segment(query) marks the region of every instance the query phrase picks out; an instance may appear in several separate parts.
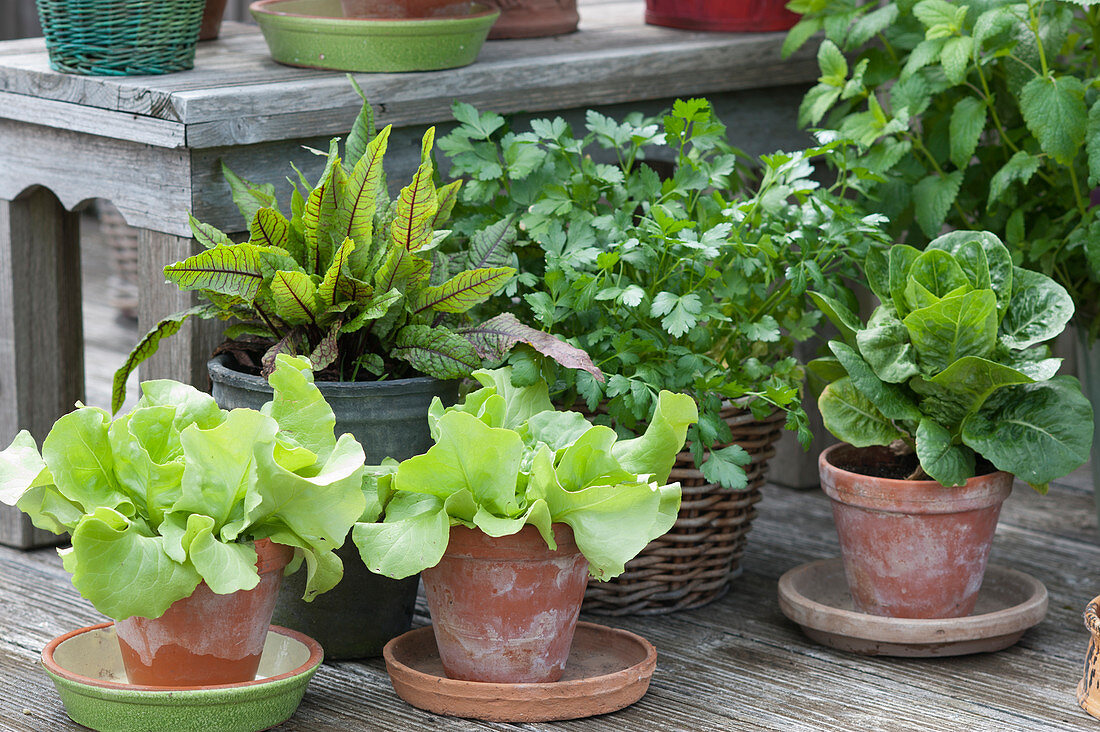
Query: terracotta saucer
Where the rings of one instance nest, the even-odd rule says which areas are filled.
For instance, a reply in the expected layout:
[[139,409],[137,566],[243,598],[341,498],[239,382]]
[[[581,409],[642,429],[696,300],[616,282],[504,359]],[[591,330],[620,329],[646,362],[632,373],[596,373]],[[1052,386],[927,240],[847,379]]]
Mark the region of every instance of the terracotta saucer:
[[619,710],[635,702],[645,694],[656,665],[656,650],[649,642],[634,633],[585,622],[578,622],[572,648],[563,678],[559,682],[515,684],[488,683],[453,680],[444,675],[431,626],[415,629],[388,642],[383,653],[392,684],[398,695],[413,706],[439,714],[499,722],[533,722],[582,718]]
[[1001,650],[1015,644],[1025,631],[1040,622],[1046,614],[1048,600],[1046,587],[1033,577],[1019,571],[995,565],[988,565],[975,610],[969,617],[944,619],[911,619],[880,617],[855,611],[848,591],[841,558],[806,563],[787,572],[779,580],[779,601],[782,612],[801,627],[807,636],[823,645],[863,655],[922,657],[952,656]]

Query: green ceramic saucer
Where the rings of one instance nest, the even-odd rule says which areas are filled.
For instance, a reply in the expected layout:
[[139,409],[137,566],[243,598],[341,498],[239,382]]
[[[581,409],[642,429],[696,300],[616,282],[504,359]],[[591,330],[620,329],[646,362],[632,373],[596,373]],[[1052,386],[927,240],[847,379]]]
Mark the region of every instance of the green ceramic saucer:
[[456,4],[464,11],[460,14],[423,18],[383,19],[345,17],[339,0],[260,0],[251,4],[250,11],[259,24],[274,59],[288,65],[363,72],[388,72],[434,70],[464,66],[474,61],[500,11],[476,2]]
[[80,629],[55,638],[43,650],[42,661],[46,671],[53,680],[69,717],[75,722],[100,732],[254,732],[279,725],[294,714],[310,680],[323,659],[323,651],[317,642],[297,632],[271,625],[261,659],[257,680],[238,684],[174,688],[132,685],[127,681],[113,624],[107,623]]

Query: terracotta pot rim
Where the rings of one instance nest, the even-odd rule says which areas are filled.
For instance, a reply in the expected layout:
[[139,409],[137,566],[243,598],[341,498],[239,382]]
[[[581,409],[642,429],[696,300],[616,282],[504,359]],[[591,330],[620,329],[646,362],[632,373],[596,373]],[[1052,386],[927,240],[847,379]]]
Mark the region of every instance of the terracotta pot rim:
[[[819,456],[819,470],[822,490],[833,500],[850,505],[893,513],[950,513],[966,511],[1001,503],[1011,493],[1014,477],[1003,470],[969,478],[963,486],[945,486],[933,480],[912,480],[884,478],[856,473],[836,466],[831,460],[835,453],[844,449],[861,450],[846,443],[841,443],[825,449]],[[859,484],[871,490],[860,491]],[[846,485],[840,486],[838,478],[843,479]]]
[[281,626],[269,625],[268,632],[274,632],[288,637],[303,644],[310,652],[309,658],[300,666],[275,676],[243,682],[211,685],[173,686],[146,685],[112,682],[72,672],[59,665],[54,659],[54,653],[61,644],[72,638],[85,633],[112,627],[115,622],[106,622],[73,630],[55,638],[48,642],[41,654],[41,662],[50,673],[73,682],[100,688],[144,692],[155,692],[167,694],[179,694],[183,692],[202,691],[249,687],[280,681],[303,673],[322,662],[324,656],[322,647],[313,639],[299,632]]
[[471,528],[461,524],[451,525],[446,553],[451,556],[475,556],[475,558],[492,558],[484,555],[495,550],[518,554],[529,550],[529,556],[509,556],[508,558],[517,561],[544,561],[550,557],[582,553],[576,543],[572,528],[566,522],[553,522],[551,527],[557,547],[556,551],[549,549],[537,527],[531,524],[526,524],[516,533],[498,537],[493,537],[478,528]]

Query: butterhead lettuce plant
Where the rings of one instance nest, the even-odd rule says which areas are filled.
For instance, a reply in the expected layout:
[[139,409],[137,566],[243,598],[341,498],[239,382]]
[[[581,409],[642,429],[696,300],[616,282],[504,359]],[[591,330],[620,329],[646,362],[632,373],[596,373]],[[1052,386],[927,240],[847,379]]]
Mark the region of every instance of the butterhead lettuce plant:
[[934,239],[923,252],[907,245],[894,245],[886,255],[872,249],[865,264],[866,279],[881,303],[865,324],[832,297],[813,295],[843,336],[829,343],[833,356],[811,362],[810,368],[830,382],[818,399],[825,426],[838,438],[857,447],[894,445],[899,453],[916,453],[920,466],[910,478],[930,477],[945,486],[960,485],[975,474],[978,457],[1046,492],[1047,483],[1072,471],[1088,460],[1093,428],[1091,407],[1073,376],[1055,376],[1062,360],[1051,357],[1046,342],[1060,334],[1075,311],[1066,290],[1045,275],[1013,266],[1008,249],[990,232],[956,231]]
[[333,587],[342,578],[342,564],[334,553],[366,506],[362,492],[364,451],[350,434],[334,437],[334,415],[314,384],[307,359],[280,355],[271,379],[275,397],[260,410],[221,410],[210,396],[172,380],[146,381],[136,407],[112,421],[105,410],[82,406],[57,420],[39,450],[30,434],[23,430],[0,456],[0,500],[27,513],[37,527],[56,533],[71,532],[72,548],[59,551],[76,589],[102,613],[118,621],[132,616],[159,617],[175,601],[190,595],[202,580],[218,595],[251,589],[259,583],[253,542],[262,539],[293,547],[307,566],[306,600]]
[[367,521],[356,523],[352,536],[368,569],[398,579],[437,565],[447,548],[451,525],[463,525],[496,537],[515,534],[529,523],[537,528],[550,549],[556,549],[551,524],[561,522],[569,525],[594,577],[607,580],[623,573],[624,565],[654,539],[668,531],[676,520],[681,494],[679,484],[664,485],[689,428],[698,418],[697,406],[689,396],[662,391],[643,435],[622,441],[610,427],[591,425],[581,413],[554,411],[545,382],[515,388],[509,368],[474,373],[483,387],[449,409],[435,399],[428,417],[435,445],[422,455],[366,469],[375,489],[368,492]]

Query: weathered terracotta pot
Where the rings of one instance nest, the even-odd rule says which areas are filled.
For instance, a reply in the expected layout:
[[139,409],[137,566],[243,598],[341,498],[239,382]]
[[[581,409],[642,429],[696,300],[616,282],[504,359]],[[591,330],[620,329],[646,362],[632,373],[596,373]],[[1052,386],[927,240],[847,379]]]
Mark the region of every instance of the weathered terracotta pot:
[[254,680],[262,653],[284,568],[293,556],[293,549],[264,539],[255,543],[260,583],[253,589],[224,595],[214,594],[204,582],[199,584],[193,594],[176,602],[159,618],[132,617],[115,623],[123,660],[130,683],[157,686],[196,686],[235,683]]
[[218,38],[227,0],[206,0],[199,33],[198,40],[203,41],[210,40],[214,40]]
[[501,10],[501,15],[490,30],[489,39],[527,38],[552,36],[570,33],[577,30],[579,19],[576,0],[487,0],[488,4]]
[[1096,597],[1089,603],[1084,614],[1085,624],[1090,634],[1090,639],[1086,655],[1083,677],[1077,688],[1077,702],[1087,713],[1100,719],[1100,613],[1100,597]]
[[832,500],[834,519],[839,537],[847,582],[857,610],[874,615],[904,618],[946,618],[967,616],[973,609],[982,581],[1001,505],[1012,490],[1013,476],[1002,471],[972,478],[963,486],[949,488],[930,480],[896,480],[863,475],[836,467],[848,463],[892,463],[894,455],[886,448],[854,448],[849,445],[837,445],[824,450],[819,460],[822,488]]
[[564,673],[587,580],[588,563],[575,544],[571,530],[566,524],[553,524],[556,551],[550,551],[535,526],[526,526],[515,535],[496,538],[462,526],[451,527],[448,549],[438,565],[421,573],[440,657],[446,675],[451,679],[503,683],[530,683],[558,681]]

